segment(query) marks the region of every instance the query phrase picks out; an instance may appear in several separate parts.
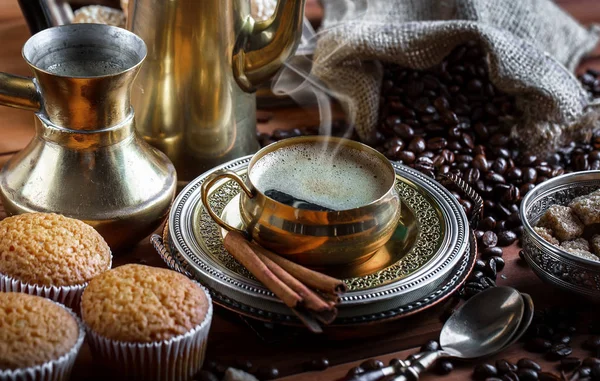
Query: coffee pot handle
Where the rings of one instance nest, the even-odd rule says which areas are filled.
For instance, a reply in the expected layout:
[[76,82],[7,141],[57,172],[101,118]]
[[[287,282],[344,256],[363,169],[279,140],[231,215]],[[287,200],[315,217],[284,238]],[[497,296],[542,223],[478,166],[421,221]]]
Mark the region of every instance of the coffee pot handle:
[[0,72],[0,105],[24,109],[36,112],[40,111],[41,107],[41,97],[33,78],[18,76]]
[[201,189],[201,195],[202,203],[213,220],[220,226],[228,231],[234,231],[239,233],[248,238],[249,235],[247,231],[236,228],[228,224],[219,217],[213,210],[208,199],[208,194],[210,190],[216,182],[224,178],[228,178],[233,180],[240,186],[243,191],[249,198],[253,198],[255,196],[255,192],[246,185],[241,177],[232,171],[224,170],[217,171],[208,176],[202,184]]
[[18,0],[21,11],[28,24],[31,34],[34,34],[40,31],[51,27],[70,23],[73,17],[73,12],[68,2],[64,0]]

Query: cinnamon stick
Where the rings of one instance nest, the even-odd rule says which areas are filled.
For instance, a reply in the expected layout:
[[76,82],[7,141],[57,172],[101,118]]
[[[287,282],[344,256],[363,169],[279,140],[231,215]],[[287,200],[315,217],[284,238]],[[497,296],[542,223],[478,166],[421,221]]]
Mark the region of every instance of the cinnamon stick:
[[273,261],[295,278],[304,284],[310,287],[329,294],[338,295],[345,293],[347,291],[347,287],[343,281],[313,270],[307,268],[291,261],[265,249],[257,244],[256,246],[256,250]]
[[289,308],[295,308],[304,300],[301,296],[282,281],[260,260],[247,240],[240,233],[230,232],[225,237],[223,243],[228,252],[245,267],[262,283],[287,305]]

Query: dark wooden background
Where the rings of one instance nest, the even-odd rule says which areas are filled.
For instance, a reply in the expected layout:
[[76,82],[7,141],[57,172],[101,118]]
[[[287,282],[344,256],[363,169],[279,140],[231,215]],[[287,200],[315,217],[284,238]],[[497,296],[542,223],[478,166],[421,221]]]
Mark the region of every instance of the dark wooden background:
[[[249,324],[239,317],[220,308],[216,309],[209,341],[208,358],[227,365],[235,365],[240,359],[252,361],[254,368],[270,365],[276,366],[282,375],[289,375],[284,380],[331,380],[341,376],[350,368],[366,358],[375,357],[386,361],[394,357],[406,357],[428,339],[436,338],[442,325],[442,316],[454,304],[450,301],[442,306],[406,319],[384,324],[341,330],[330,330],[320,336],[309,335],[303,331],[287,330],[259,330],[258,334],[253,330],[258,326]],[[0,0],[0,71],[23,75],[31,75],[20,55],[21,47],[30,35],[15,0]],[[498,283],[509,285],[531,294],[538,308],[550,305],[572,305],[586,303],[580,299],[563,293],[544,284],[527,268],[518,262],[518,248],[514,246],[505,251],[506,267]],[[30,112],[0,107],[0,166],[16,152],[24,147],[33,135],[33,116]],[[266,131],[278,128],[291,128],[318,124],[317,110],[304,108],[280,108],[259,111],[259,115],[270,117],[270,121],[259,124],[259,130]],[[558,4],[584,24],[600,22],[600,0],[557,0]],[[156,266],[165,266],[145,239],[135,249],[116,258],[114,264],[132,263],[145,263]],[[88,348],[84,345],[74,371],[73,379],[99,379]],[[332,365],[327,371],[303,373],[303,364],[318,357],[327,357]],[[515,360],[526,355],[521,344],[516,344],[497,357]],[[445,378],[449,380],[459,380],[468,379],[471,367],[467,364],[458,364],[458,370]],[[308,0],[306,15],[317,23],[323,13],[315,0]],[[600,47],[582,62],[581,70],[587,67],[600,68]],[[584,355],[577,343],[581,338],[577,337],[574,355]],[[551,369],[549,364],[534,355],[529,355]],[[427,375],[424,379],[437,379],[436,375]],[[0,204],[0,218],[5,216]]]

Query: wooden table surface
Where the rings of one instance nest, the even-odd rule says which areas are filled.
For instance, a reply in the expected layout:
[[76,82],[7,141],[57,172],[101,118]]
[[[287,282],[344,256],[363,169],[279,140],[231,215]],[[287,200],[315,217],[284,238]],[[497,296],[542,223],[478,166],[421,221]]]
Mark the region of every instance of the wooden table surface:
[[[329,330],[319,337],[295,331],[256,331],[244,319],[217,307],[210,335],[207,359],[234,366],[239,359],[252,361],[255,368],[270,365],[277,367],[286,380],[332,380],[345,374],[349,368],[356,365],[366,358],[376,357],[385,361],[395,357],[403,358],[414,352],[425,340],[437,338],[442,324],[441,317],[447,309],[452,307],[450,302],[444,305],[406,319],[384,324],[343,330]],[[23,75],[31,75],[20,54],[21,47],[30,35],[15,0],[0,0],[0,71]],[[543,284],[530,270],[518,261],[518,247],[514,246],[505,250],[506,267],[497,283],[515,287],[532,295],[537,308],[552,305],[566,306],[580,304],[584,301]],[[0,166],[16,152],[24,147],[33,136],[33,116],[30,112],[0,107]],[[319,123],[317,110],[294,108],[266,110],[273,117],[268,122],[259,125],[259,129],[290,128]],[[600,2],[596,0],[557,0],[560,5],[583,23],[600,22]],[[127,263],[141,263],[165,267],[146,238],[134,249],[115,258],[115,266]],[[102,379],[94,365],[88,348],[84,345],[74,370],[73,379]],[[327,357],[332,365],[327,371],[316,372],[303,372],[303,364],[319,357]],[[526,355],[521,344],[515,344],[497,357],[515,360]],[[444,379],[453,380],[469,379],[472,364],[464,364]],[[600,49],[596,49],[594,53],[582,63],[582,68],[591,67],[600,68]],[[315,0],[308,0],[307,15],[312,19],[318,19],[322,13]],[[549,370],[554,369],[537,355],[526,354],[542,363]],[[577,343],[574,347],[574,355],[584,355]],[[423,380],[436,379],[435,375],[426,375]],[[0,204],[0,219],[5,215]]]

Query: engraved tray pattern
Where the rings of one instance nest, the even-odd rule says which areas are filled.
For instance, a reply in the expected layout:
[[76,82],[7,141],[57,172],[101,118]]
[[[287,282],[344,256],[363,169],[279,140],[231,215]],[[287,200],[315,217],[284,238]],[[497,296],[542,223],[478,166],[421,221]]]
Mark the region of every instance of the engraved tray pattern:
[[[412,186],[397,178],[396,187],[405,206],[409,207],[417,217],[419,227],[418,238],[412,248],[397,262],[387,267],[366,276],[350,278],[344,280],[348,287],[349,291],[353,291],[372,288],[404,278],[412,273],[428,262],[437,251],[441,243],[442,233],[442,222],[431,202]],[[205,243],[208,250],[222,265],[238,274],[251,279],[256,279],[227,252],[222,242],[221,229],[212,219],[203,205],[200,209],[199,223],[202,234],[201,240]],[[229,180],[217,188],[210,194],[209,201],[212,208],[217,214],[221,214],[226,205],[241,191],[236,181]],[[241,177],[245,180],[247,175],[243,173]]]

